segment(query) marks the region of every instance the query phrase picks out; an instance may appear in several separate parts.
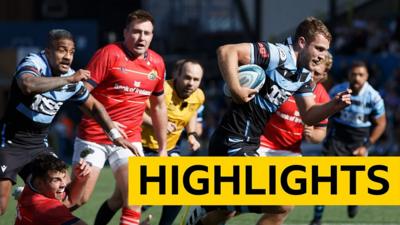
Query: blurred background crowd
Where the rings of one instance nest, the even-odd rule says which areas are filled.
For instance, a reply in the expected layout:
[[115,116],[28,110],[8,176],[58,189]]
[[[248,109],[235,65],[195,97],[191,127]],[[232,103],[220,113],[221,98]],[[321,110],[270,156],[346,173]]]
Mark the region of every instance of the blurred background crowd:
[[[400,87],[400,46],[400,0],[304,0],[300,1],[280,0],[169,0],[165,1],[149,0],[99,0],[95,1],[67,0],[0,0],[0,7],[0,75],[0,116],[4,112],[11,81],[15,68],[20,59],[28,53],[38,51],[43,48],[48,30],[55,28],[69,29],[75,36],[77,48],[73,65],[74,69],[83,68],[96,50],[108,43],[121,40],[125,16],[135,9],[142,8],[151,12],[156,19],[155,34],[151,48],[163,55],[167,68],[167,78],[170,78],[172,66],[175,61],[182,58],[194,58],[200,60],[205,68],[205,75],[201,86],[206,95],[205,110],[203,114],[203,142],[202,149],[207,149],[207,142],[223,113],[229,100],[223,96],[222,88],[223,82],[218,69],[215,51],[218,46],[228,43],[259,41],[280,42],[297,27],[298,22],[308,16],[314,16],[324,20],[329,27],[334,37],[330,50],[334,57],[334,61],[329,80],[324,84],[328,90],[333,84],[346,80],[348,66],[355,60],[364,60],[368,63],[370,75],[369,81],[381,94],[385,101],[389,124],[384,135],[371,151],[371,155],[400,155]],[[51,142],[66,161],[71,160],[75,127],[80,118],[80,112],[73,104],[65,104],[51,132]],[[306,149],[318,151],[319,147],[314,146]]]

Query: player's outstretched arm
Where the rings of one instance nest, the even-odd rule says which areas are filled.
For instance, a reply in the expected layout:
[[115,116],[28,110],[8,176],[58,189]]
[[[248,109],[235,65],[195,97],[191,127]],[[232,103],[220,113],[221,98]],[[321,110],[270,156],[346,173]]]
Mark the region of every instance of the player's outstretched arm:
[[187,132],[188,136],[188,142],[191,150],[193,151],[197,151],[200,147],[201,146],[199,140],[198,141],[197,124],[198,124],[197,119],[197,114],[194,114],[185,128]]
[[374,126],[371,132],[371,134],[369,138],[369,142],[374,145],[384,132],[386,127],[387,122],[386,115],[385,113],[380,116],[372,119],[372,124],[373,122]]
[[348,106],[351,104],[351,89],[343,92],[338,93],[331,101],[323,104],[316,104],[314,100],[313,96],[295,96],[296,103],[303,121],[307,125],[315,125],[321,121]]
[[156,96],[152,95],[150,98],[150,113],[154,131],[158,142],[159,149],[158,149],[160,157],[161,156],[167,156],[166,146],[167,140],[167,111],[165,101],[165,97],[163,93],[162,95]]
[[44,77],[34,76],[33,74],[29,73],[22,74],[17,80],[17,83],[23,94],[28,95],[32,95],[49,91],[63,86],[69,84],[76,83],[80,81],[84,81],[90,78],[90,71],[81,69],[77,71],[74,75],[65,77]]
[[81,159],[80,159],[79,163],[75,164],[73,168],[72,169],[72,173],[74,174],[75,180],[74,178],[68,187],[67,197],[63,202],[63,204],[69,208],[77,204],[82,204],[79,202],[85,189],[88,178],[91,171],[91,167],[85,160]]
[[88,99],[80,106],[81,110],[88,114],[90,116],[94,118],[100,125],[115,145],[123,147],[131,150],[134,155],[140,156],[139,152],[128,140],[124,139],[122,135],[115,126],[113,122],[106,111],[103,105],[98,101],[91,95],[89,95]]
[[250,63],[250,50],[251,46],[250,43],[241,43],[239,44],[234,44],[224,45],[218,48],[217,52],[218,62],[219,68],[221,73],[231,92],[232,97],[235,102],[240,103],[244,103],[250,101],[254,96],[257,92],[257,90],[244,87],[241,87],[239,82],[238,75],[238,66],[241,65]]

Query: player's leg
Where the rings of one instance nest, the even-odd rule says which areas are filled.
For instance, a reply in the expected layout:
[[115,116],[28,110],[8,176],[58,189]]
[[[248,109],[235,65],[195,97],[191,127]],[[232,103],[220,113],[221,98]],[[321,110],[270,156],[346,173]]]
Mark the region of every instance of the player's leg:
[[[159,225],[172,225],[175,219],[179,213],[181,208],[181,206],[163,206],[162,208],[162,212],[161,217],[159,223]],[[181,155],[181,151],[180,146],[177,146],[173,149],[168,151],[168,156],[173,157],[180,157]]]
[[[90,198],[93,192],[98,179],[100,175],[101,170],[104,166],[106,158],[106,147],[102,145],[76,138],[74,145],[73,161],[73,165],[77,164],[81,158],[85,159],[87,163],[89,163],[92,167],[91,173],[89,175],[84,192],[83,191],[81,199],[79,205],[85,204]],[[72,180],[76,179],[72,173]]]
[[[25,165],[29,164],[30,161],[32,161],[37,152],[45,151],[42,149],[36,150],[32,150],[22,149],[10,146],[0,148],[0,216],[4,214],[6,211],[12,187],[12,185],[16,184],[17,178],[17,174],[23,169]],[[22,178],[24,179],[27,177],[25,176]]]
[[[109,200],[114,201],[114,197],[122,197],[122,214],[120,219],[120,223],[123,224],[125,223],[135,225],[140,223],[141,206],[137,205],[136,206],[132,206],[128,204],[128,158],[135,155],[129,150],[119,147],[114,147],[108,159],[114,175],[116,181],[116,185],[121,194],[119,195],[115,195]],[[143,150],[140,142],[134,142],[133,145],[137,148],[139,152],[143,155]]]
[[321,223],[322,218],[325,206],[319,205],[320,206],[315,206],[314,209],[314,213],[312,221],[311,220],[310,225],[320,225]]
[[0,216],[4,214],[7,208],[10,194],[11,193],[12,183],[10,180],[6,179],[2,180],[0,180]]
[[159,223],[159,225],[172,225],[175,219],[179,213],[181,208],[181,206],[163,206],[162,208],[162,212],[161,217]]
[[354,205],[351,205],[350,207],[350,204],[347,208],[348,216],[349,218],[353,218],[357,215],[359,207]]
[[104,201],[102,205],[98,211],[95,220],[94,225],[105,225],[109,223],[117,211],[121,208],[123,203],[122,200],[121,192],[117,186],[116,185],[112,196],[112,197]]

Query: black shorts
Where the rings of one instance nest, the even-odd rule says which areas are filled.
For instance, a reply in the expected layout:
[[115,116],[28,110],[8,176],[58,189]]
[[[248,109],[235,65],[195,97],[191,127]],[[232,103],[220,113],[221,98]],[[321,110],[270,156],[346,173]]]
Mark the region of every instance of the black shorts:
[[324,148],[324,149],[322,153],[326,156],[353,156],[353,151],[359,147],[363,145],[362,141],[357,141],[349,143],[350,142],[344,142],[332,137],[328,137],[323,144]]
[[237,135],[233,135],[221,129],[217,129],[213,134],[210,140],[209,147],[209,155],[212,156],[258,156],[257,150],[260,145],[260,138],[250,137],[242,137]]
[[25,181],[31,173],[31,167],[30,163],[40,154],[55,154],[51,150],[51,148],[45,148],[41,147],[35,148],[36,147],[29,148],[25,147],[23,148],[11,145],[7,145],[0,148],[0,180],[5,180],[7,179],[12,181],[13,185],[16,184],[17,174]]

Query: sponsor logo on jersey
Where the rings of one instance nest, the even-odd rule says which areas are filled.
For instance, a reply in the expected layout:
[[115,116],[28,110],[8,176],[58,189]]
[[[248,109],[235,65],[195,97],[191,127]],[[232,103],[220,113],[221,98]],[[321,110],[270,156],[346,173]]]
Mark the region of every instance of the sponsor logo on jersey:
[[34,100],[31,105],[30,108],[34,111],[44,114],[52,116],[55,115],[63,104],[63,102],[59,102],[42,95],[38,94],[36,96],[35,94]]
[[123,85],[121,85],[117,83],[114,85],[114,89],[117,90],[122,90],[128,92],[130,92],[142,95],[149,96],[150,96],[152,92],[144,89],[142,89],[138,87],[131,87]]
[[257,43],[258,45],[259,50],[259,54],[260,54],[262,58],[268,58],[269,56],[268,52],[265,47],[262,43]]

